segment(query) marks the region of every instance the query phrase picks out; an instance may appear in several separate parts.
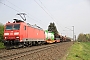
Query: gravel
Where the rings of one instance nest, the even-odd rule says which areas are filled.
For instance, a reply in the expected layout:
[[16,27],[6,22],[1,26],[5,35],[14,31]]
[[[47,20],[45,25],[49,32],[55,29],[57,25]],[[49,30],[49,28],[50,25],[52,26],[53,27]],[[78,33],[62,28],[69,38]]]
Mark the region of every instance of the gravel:
[[[33,54],[31,54],[27,56],[25,56],[14,60],[62,60],[62,59],[65,60],[65,57],[67,54],[67,52],[70,47],[73,43],[71,42],[65,42],[61,43],[57,46],[43,51],[37,52]],[[64,58],[64,59],[63,59],[63,58]]]

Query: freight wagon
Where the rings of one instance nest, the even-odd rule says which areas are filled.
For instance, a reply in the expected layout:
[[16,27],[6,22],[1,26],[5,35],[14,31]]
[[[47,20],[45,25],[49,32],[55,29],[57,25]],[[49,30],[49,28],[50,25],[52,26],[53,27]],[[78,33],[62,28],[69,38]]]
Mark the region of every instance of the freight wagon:
[[47,44],[48,43],[54,43],[55,42],[54,37],[54,33],[47,30],[45,30],[45,35]]

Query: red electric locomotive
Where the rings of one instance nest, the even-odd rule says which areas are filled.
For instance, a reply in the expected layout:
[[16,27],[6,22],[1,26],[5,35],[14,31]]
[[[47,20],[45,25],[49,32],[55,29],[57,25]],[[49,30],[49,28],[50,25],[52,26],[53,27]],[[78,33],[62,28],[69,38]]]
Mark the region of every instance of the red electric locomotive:
[[45,33],[43,29],[38,26],[34,25],[30,25],[29,23],[25,23],[25,22],[17,19],[13,19],[15,20],[13,23],[9,22],[5,24],[4,35],[4,44],[7,48],[10,47],[8,48],[15,47],[13,48],[17,47],[30,46],[38,44],[42,44],[42,41],[44,44],[45,40]]

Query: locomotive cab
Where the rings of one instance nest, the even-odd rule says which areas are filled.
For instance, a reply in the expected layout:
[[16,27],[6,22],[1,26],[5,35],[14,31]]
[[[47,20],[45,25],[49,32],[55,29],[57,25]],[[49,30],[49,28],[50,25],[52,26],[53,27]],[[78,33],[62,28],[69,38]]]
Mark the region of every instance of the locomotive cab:
[[4,45],[7,46],[12,46],[10,45],[14,46],[12,45],[18,45],[18,41],[19,43],[21,39],[20,34],[21,26],[23,22],[24,21],[18,20],[16,20],[12,23],[9,22],[5,24],[4,31]]
[[19,36],[20,24],[12,23],[7,23],[5,26],[4,35],[4,39],[6,40],[10,39],[8,40],[19,39]]

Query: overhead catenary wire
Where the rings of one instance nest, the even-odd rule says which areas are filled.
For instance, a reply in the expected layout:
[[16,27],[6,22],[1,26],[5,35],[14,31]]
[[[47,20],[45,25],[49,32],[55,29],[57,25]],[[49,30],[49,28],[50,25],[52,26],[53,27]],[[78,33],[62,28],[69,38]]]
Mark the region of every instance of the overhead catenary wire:
[[[51,15],[53,16],[48,10],[44,5],[41,0],[39,0],[42,5],[45,9],[47,9],[47,10],[50,14]],[[73,30],[67,27],[63,27],[65,28],[71,31]],[[61,26],[56,22],[62,29],[64,28]],[[54,22],[56,19],[53,18]],[[39,2],[38,4],[40,5]]]
[[14,10],[14,11],[19,12],[19,11],[11,7],[4,3],[0,2],[2,4]]
[[[9,3],[16,7],[19,9],[27,13],[26,13],[28,17],[31,18],[32,20],[37,21],[37,22],[42,24],[42,22],[45,23],[46,23],[40,20],[41,20],[30,14],[30,13],[27,12],[20,8],[20,7],[17,6],[9,1],[10,1],[6,0]],[[32,17],[29,17],[32,16]],[[29,15],[31,15],[29,16]],[[33,18],[32,18],[33,17]]]
[[[43,1],[39,0],[42,5],[43,5],[45,9],[47,9],[47,10],[51,16],[52,15],[54,17],[48,10],[45,6],[42,2]],[[66,27],[64,27],[70,30],[71,32],[72,30],[70,28]],[[57,19],[53,18],[54,21]],[[61,27],[63,26],[58,25]],[[40,5],[39,2],[38,4]],[[57,24],[58,24],[58,23],[57,22]]]
[[[45,11],[47,15],[53,19],[55,22],[55,20],[44,8],[35,0],[34,0],[39,6],[41,8]],[[40,0],[41,4],[43,3],[41,2]],[[58,24],[58,23],[57,22],[57,24]]]
[[[9,8],[10,8],[15,11],[19,13],[21,12],[17,10],[4,3],[0,2],[2,4],[8,7]],[[42,24],[42,22],[34,19],[32,18],[28,15],[27,16],[34,21],[36,21]],[[21,10],[23,10],[9,1],[7,0],[5,0],[14,6],[20,9]]]
[[[50,15],[54,17],[45,6],[42,2],[43,1],[39,0],[43,7],[48,11]],[[54,18],[53,17],[53,19],[54,19]]]
[[53,18],[42,6],[35,0],[34,1],[46,12],[53,20]]
[[[42,2],[41,0],[39,0],[43,7],[42,8],[45,10],[45,9],[47,9],[49,15],[50,14],[51,17],[53,18],[54,21],[56,21],[56,19],[54,17],[48,10]],[[57,22],[56,23],[63,29],[63,27],[58,24]],[[66,27],[65,28],[67,28],[67,29],[72,30]],[[41,8],[40,4],[38,3]],[[43,8],[44,7],[44,8]],[[44,8],[45,8],[45,9]],[[53,16],[53,17],[52,16]]]
[[[5,0],[14,6],[18,8],[23,11],[24,11],[24,10],[14,4],[7,0]],[[28,15],[33,16],[31,14],[27,13]]]
[[[44,8],[38,3],[34,0],[46,13],[55,21],[55,20]],[[11,7],[4,3],[0,2],[2,4],[12,9],[17,12],[21,12]],[[27,15],[27,16],[33,20],[36,20],[34,19]],[[22,10],[22,9],[13,4],[13,5]],[[35,21],[40,22],[42,21],[37,21],[37,20]],[[46,8],[45,5],[44,7]],[[41,1],[41,3],[42,3],[42,2]],[[12,3],[11,2],[11,4],[12,4]],[[58,24],[58,23],[57,22],[57,24]],[[66,28],[67,28],[67,27],[66,26]]]

